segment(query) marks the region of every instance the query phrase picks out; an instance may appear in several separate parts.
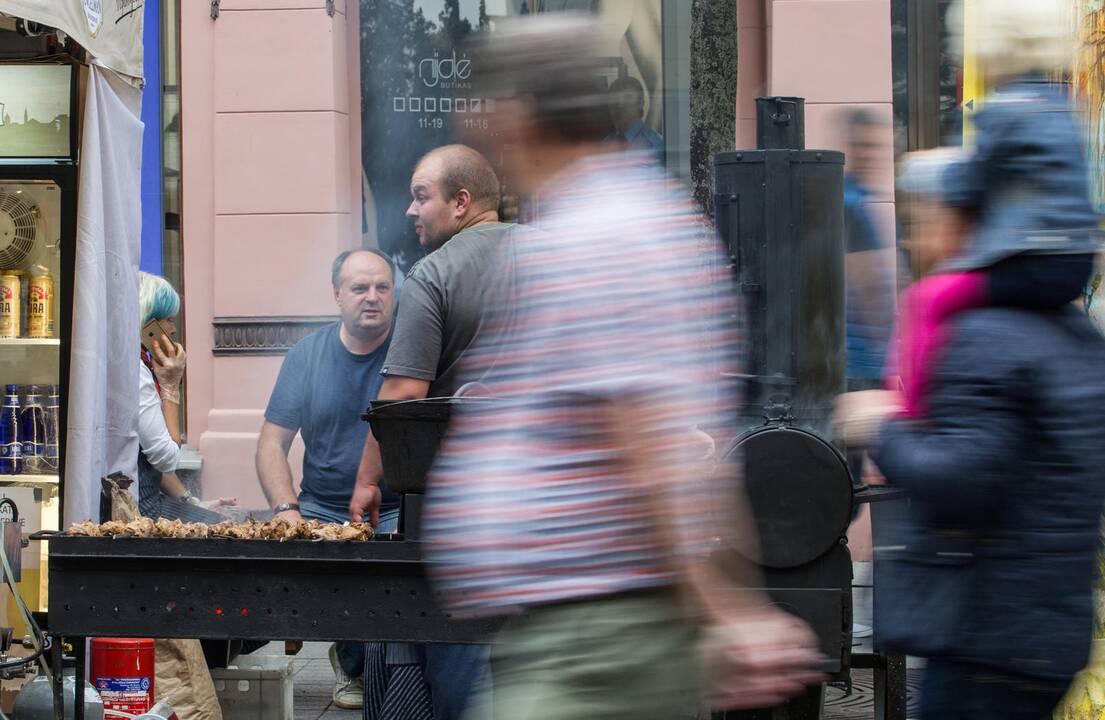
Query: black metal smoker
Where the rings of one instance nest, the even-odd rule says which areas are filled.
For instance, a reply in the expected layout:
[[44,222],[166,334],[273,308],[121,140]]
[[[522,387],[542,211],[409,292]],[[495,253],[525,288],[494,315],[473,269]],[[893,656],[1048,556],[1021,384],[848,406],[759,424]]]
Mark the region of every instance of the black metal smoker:
[[[743,455],[746,490],[759,533],[760,561],[769,595],[780,605],[806,621],[817,635],[821,649],[834,663],[831,680],[849,682],[852,666],[875,669],[876,718],[904,718],[904,665],[901,658],[852,654],[852,565],[846,535],[856,504],[881,499],[879,490],[856,489],[843,454],[830,442],[833,401],[845,389],[844,324],[843,153],[804,149],[804,99],[792,97],[757,98],[757,149],[719,153],[714,160],[716,225],[727,250],[747,319],[747,370],[739,379],[745,382],[744,431],[725,452]],[[823,692],[819,687],[785,707],[768,711],[724,714],[725,719],[820,718]]]

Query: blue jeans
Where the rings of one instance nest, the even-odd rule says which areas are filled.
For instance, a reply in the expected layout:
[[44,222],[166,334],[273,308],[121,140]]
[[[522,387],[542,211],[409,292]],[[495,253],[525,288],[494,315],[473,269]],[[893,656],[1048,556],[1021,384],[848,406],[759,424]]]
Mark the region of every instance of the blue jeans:
[[490,647],[486,645],[474,645],[439,643],[429,643],[424,648],[424,674],[432,695],[434,720],[460,720],[465,709],[489,679]]
[[[363,643],[351,641],[337,641],[335,645],[339,663],[346,674],[351,678],[358,678],[363,675],[365,655]],[[309,499],[300,497],[300,514],[306,520],[314,519],[326,522],[344,523],[349,520],[348,511],[340,512]],[[377,531],[383,533],[396,532],[398,528],[399,508],[381,509]]]
[[1049,720],[1055,707],[1066,693],[1070,680],[1037,679],[1009,674],[980,666],[940,659],[929,660],[922,680],[921,703],[921,720]]

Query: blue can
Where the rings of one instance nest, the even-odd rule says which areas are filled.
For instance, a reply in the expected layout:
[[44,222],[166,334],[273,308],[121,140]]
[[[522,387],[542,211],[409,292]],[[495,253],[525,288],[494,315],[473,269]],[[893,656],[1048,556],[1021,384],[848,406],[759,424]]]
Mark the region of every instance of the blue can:
[[22,470],[22,449],[20,435],[20,416],[19,385],[6,385],[3,403],[0,407],[0,474],[20,474]]

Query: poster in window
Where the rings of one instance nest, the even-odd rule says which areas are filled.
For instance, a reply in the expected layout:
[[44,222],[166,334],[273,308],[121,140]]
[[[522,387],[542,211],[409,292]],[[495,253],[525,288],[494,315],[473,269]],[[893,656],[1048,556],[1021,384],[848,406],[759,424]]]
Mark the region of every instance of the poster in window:
[[71,156],[71,96],[73,72],[71,66],[54,64],[0,64],[0,157],[15,158],[57,158]]
[[[609,46],[603,54],[610,59],[603,76],[596,78],[609,93],[611,108],[610,141],[614,144],[652,149],[660,159],[664,157],[661,12],[661,0],[361,0],[361,90],[363,193],[363,229],[365,245],[375,245],[396,258],[405,271],[423,254],[412,225],[404,214],[410,202],[409,178],[420,157],[434,148],[456,141],[459,133],[495,133],[496,104],[476,91],[479,68],[466,51],[467,42],[476,32],[495,32],[504,18],[554,12],[589,13],[598,17],[611,28]],[[504,197],[500,212],[504,220],[526,219],[526,199],[513,196],[509,178],[502,177]],[[499,158],[488,158],[497,169]]]

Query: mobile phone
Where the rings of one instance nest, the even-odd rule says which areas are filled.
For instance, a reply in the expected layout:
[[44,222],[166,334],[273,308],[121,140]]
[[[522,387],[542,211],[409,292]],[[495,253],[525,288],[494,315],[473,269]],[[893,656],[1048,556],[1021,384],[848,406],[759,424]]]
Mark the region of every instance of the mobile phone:
[[142,328],[140,338],[142,346],[149,352],[153,353],[154,345],[154,340],[160,340],[164,337],[169,338],[171,343],[171,334],[159,320],[155,319],[149,322]]

